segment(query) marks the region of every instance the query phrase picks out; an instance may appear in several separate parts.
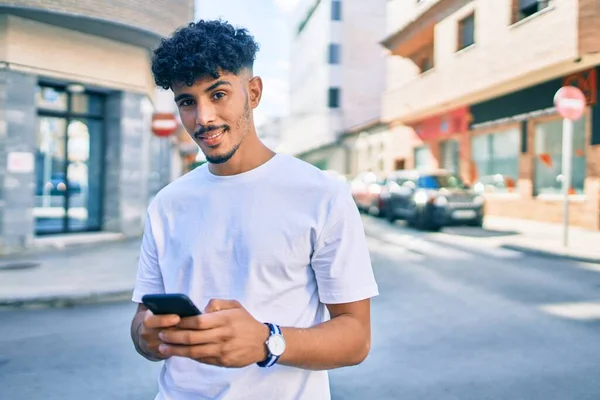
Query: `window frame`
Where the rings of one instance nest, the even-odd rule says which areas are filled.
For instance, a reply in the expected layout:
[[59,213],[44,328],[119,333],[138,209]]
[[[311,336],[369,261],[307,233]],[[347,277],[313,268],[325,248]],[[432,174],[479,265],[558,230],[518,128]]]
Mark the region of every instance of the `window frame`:
[[[472,46],[476,43],[476,13],[474,9],[473,11],[462,18],[458,21],[457,26],[457,52],[468,48]],[[472,42],[468,44],[464,42],[465,38],[464,33],[465,22],[470,19],[472,19]]]

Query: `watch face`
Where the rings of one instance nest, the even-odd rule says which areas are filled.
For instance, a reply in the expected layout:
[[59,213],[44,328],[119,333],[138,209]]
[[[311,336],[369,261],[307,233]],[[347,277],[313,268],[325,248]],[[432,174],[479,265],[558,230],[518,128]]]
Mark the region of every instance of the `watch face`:
[[277,356],[281,356],[285,350],[286,344],[284,339],[283,336],[275,334],[270,337],[267,344],[269,350],[272,355]]

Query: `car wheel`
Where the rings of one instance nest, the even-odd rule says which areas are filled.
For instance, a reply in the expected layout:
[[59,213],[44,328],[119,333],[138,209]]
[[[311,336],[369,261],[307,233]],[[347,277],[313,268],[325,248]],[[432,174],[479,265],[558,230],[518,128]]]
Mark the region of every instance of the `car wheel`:
[[469,223],[469,226],[482,228],[483,226],[483,217],[481,217],[474,220]]
[[395,223],[395,222],[397,219],[390,207],[386,207],[384,214],[385,214],[385,219],[390,223]]

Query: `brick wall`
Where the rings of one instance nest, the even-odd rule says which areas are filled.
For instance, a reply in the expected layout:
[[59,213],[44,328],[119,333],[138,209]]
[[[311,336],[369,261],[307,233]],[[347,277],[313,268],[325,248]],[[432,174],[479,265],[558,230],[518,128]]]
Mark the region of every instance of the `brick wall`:
[[578,33],[579,49],[579,53],[582,55],[600,52],[600,42],[598,39],[600,36],[600,8],[597,0],[579,0],[579,29]]
[[35,115],[35,92],[37,83],[35,77],[17,72],[2,70],[0,74],[0,199],[0,253],[5,254],[19,251],[25,248],[33,238],[34,226],[34,220],[32,211],[34,204],[34,172],[12,172],[7,170],[7,155],[12,152],[35,153],[36,139],[36,119],[31,117]]
[[52,12],[76,15],[83,15],[97,19],[113,21],[165,36],[170,34],[173,29],[188,21],[192,20],[194,16],[194,0],[0,0],[0,6],[4,5],[45,10]]

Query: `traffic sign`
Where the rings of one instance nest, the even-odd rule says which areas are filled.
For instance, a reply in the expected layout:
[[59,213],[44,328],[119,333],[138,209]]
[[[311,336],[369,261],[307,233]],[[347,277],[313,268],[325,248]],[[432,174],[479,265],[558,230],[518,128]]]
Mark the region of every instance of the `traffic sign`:
[[554,103],[560,115],[564,118],[572,121],[577,120],[582,117],[586,106],[586,100],[585,96],[581,90],[574,86],[562,86],[556,93],[554,97]]
[[154,113],[152,120],[152,131],[156,136],[163,137],[167,137],[171,135],[176,132],[179,126],[179,123],[176,117],[173,113]]

